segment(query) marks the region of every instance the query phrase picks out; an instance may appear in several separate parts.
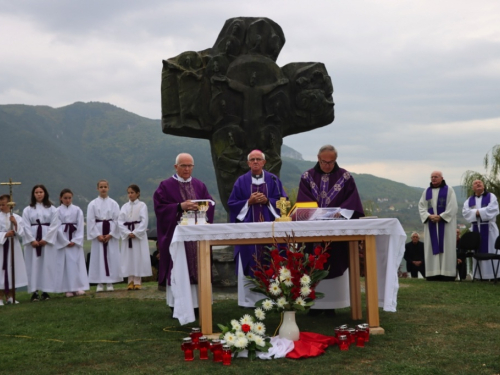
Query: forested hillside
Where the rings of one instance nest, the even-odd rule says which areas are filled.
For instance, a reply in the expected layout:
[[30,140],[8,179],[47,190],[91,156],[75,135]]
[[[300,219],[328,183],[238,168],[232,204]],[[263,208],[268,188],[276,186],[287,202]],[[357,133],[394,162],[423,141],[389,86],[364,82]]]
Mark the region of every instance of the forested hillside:
[[[150,227],[156,226],[152,204],[152,196],[160,181],[172,175],[175,156],[181,152],[190,152],[195,160],[194,176],[204,181],[215,199],[219,201],[218,194],[208,141],[162,134],[160,121],[144,118],[109,104],[96,102],[84,103],[79,102],[60,108],[53,108],[46,106],[0,105],[0,128],[2,132],[0,139],[0,177],[3,183],[10,178],[23,183],[13,191],[18,211],[29,203],[30,190],[34,184],[43,183],[48,188],[52,202],[58,202],[58,195],[61,189],[68,187],[75,193],[75,203],[85,210],[88,202],[97,196],[96,182],[103,178],[110,182],[110,196],[122,204],[127,200],[126,187],[134,182],[141,187],[141,199],[147,203],[150,211]],[[353,174],[365,207],[375,215],[382,217],[398,217],[407,231],[421,229],[416,208],[422,190],[367,174]],[[289,194],[295,195],[301,172],[314,166],[314,162],[283,157],[281,178]],[[216,219],[220,222],[225,221],[225,212],[218,210]],[[287,151],[286,155],[301,155],[294,150],[283,146]],[[1,186],[0,193],[8,193],[8,187]]]

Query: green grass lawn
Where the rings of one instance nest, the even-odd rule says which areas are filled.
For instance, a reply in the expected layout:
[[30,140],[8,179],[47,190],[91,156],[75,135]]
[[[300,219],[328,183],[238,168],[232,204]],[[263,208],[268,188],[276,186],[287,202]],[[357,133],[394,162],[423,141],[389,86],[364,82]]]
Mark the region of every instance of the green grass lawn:
[[[116,374],[251,374],[429,374],[500,374],[500,285],[487,282],[457,282],[445,283],[401,279],[397,313],[380,312],[381,325],[385,330],[385,335],[372,336],[365,348],[352,347],[348,352],[340,352],[337,346],[328,348],[325,355],[316,358],[299,360],[283,359],[270,361],[237,359],[228,367],[208,361],[184,362],[180,342],[197,323],[181,327],[172,317],[154,283],[146,284],[146,298],[140,299],[136,292],[90,293],[85,297],[68,298],[54,294],[49,301],[30,303],[28,293],[18,293],[19,305],[0,307],[0,374],[91,374],[95,373]],[[349,309],[338,310],[336,318],[314,317],[298,314],[297,321],[301,330],[334,335],[334,328],[341,324],[356,324],[349,317]],[[214,323],[226,323],[233,318],[238,318],[247,311],[238,307],[235,300],[216,301],[213,307]],[[274,331],[279,321],[279,315],[268,315],[265,322],[269,333]]]

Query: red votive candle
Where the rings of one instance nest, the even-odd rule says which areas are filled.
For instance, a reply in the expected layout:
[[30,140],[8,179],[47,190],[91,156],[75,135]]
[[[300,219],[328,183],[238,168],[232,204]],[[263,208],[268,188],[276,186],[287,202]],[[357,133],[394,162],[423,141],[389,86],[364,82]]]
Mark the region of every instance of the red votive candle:
[[216,362],[222,362],[222,345],[221,340],[217,339],[213,339],[211,344],[210,349],[212,351],[213,355],[213,361]]
[[365,342],[369,342],[370,329],[369,324],[365,323],[361,325],[365,328]]
[[193,345],[193,349],[198,349],[198,345],[199,339],[203,335],[200,328],[192,328],[192,330],[190,334],[190,336],[192,340]]
[[194,359],[193,350],[193,346],[192,339],[189,337],[187,337],[183,339],[183,343],[181,344],[181,348],[184,352],[184,357],[185,361],[193,361]]
[[356,343],[356,330],[353,328],[349,328],[348,331],[348,337],[349,345]]
[[222,350],[222,364],[228,366],[231,364],[231,359],[232,359],[230,347],[227,345],[223,345]]
[[340,335],[339,340],[339,346],[341,351],[345,351],[349,350],[349,343],[348,339],[346,335]]
[[199,350],[199,356],[200,360],[208,360],[208,351],[210,347],[210,343],[207,338],[208,337],[203,336],[199,338],[198,346]]

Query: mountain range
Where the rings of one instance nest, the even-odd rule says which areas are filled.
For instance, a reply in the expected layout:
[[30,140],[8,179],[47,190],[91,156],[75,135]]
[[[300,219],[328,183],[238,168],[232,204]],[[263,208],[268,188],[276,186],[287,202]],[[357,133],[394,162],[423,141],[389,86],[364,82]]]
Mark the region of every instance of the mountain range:
[[[110,185],[110,195],[121,205],[127,201],[126,188],[133,183],[141,187],[141,198],[149,207],[150,227],[154,228],[156,223],[152,203],[152,196],[159,183],[173,174],[176,154],[187,151],[193,155],[195,162],[194,176],[204,181],[216,201],[220,201],[208,141],[199,139],[178,137],[162,133],[160,120],[147,119],[110,104],[97,102],[77,102],[60,108],[24,105],[0,105],[0,182],[19,181],[22,185],[13,187],[17,211],[21,211],[29,202],[32,185],[43,183],[48,188],[52,202],[58,203],[58,196],[61,189],[68,187],[74,192],[74,203],[85,211],[88,203],[97,196],[96,182],[100,179],[107,179]],[[417,210],[417,205],[423,189],[367,174],[353,174],[364,205],[368,213],[382,217],[397,217],[407,232],[422,229]],[[283,145],[282,152],[283,163],[280,177],[289,195],[294,195],[302,172],[314,166],[315,162],[303,160],[299,152]],[[222,208],[216,211],[216,222],[226,222],[226,215]],[[460,207],[465,198],[461,187],[454,187]],[[8,187],[0,186],[0,194],[8,193]]]

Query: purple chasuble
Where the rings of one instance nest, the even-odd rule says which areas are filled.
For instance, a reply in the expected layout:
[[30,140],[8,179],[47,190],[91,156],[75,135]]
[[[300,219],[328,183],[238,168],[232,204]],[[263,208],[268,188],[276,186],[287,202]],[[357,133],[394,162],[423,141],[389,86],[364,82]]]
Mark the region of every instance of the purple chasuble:
[[[445,222],[441,219],[437,224],[431,221],[428,221],[429,232],[431,241],[433,254],[436,255],[444,252],[444,244]],[[446,210],[448,191],[448,187],[449,186],[445,185],[438,188],[439,190],[437,202],[437,215],[439,215]],[[428,210],[429,214],[433,215],[434,211],[432,205],[432,193],[433,187],[428,187],[426,193],[426,199],[428,203]]]
[[[489,243],[489,221],[482,221],[479,216],[478,221],[472,222],[472,232],[480,233],[481,237],[481,244],[480,253],[488,253]],[[491,197],[490,193],[485,191],[482,196],[481,208],[486,207],[489,205]],[[476,207],[476,196],[472,195],[468,201],[469,208]]]
[[[339,167],[336,162],[334,169],[329,173],[324,173],[317,162],[315,167],[303,173],[301,177],[297,198],[297,202],[317,202],[319,207],[339,207],[355,211],[350,219],[356,219],[365,216],[361,201],[354,179],[348,171]],[[334,278],[343,275],[349,264],[349,242],[335,242],[330,244],[329,249],[330,256],[324,269],[329,268],[329,273],[326,279]],[[312,251],[313,245],[308,245],[306,249]]]
[[[282,197],[287,197],[280,180],[272,173],[265,171],[263,176],[265,183],[258,185],[252,184],[252,175],[250,171],[238,178],[233,187],[228,203],[231,223],[246,222],[246,223],[266,221],[274,221],[275,217],[270,210],[268,205],[260,204],[256,204],[249,206],[245,218],[241,221],[236,218],[238,216],[253,192],[259,191],[265,195],[269,201],[269,205],[276,208],[276,202]],[[236,245],[234,251],[234,258],[236,262],[236,273],[238,273],[238,259],[241,259],[243,271],[246,276],[253,276],[253,269],[256,265],[254,255],[263,262],[262,256],[266,245]]]
[[[157,222],[157,231],[158,247],[160,255],[158,281],[159,285],[165,285],[165,281],[170,284],[170,275],[172,267],[172,262],[169,249],[173,234],[182,214],[182,210],[180,210],[180,204],[187,199],[208,199],[213,200],[204,183],[194,177],[188,183],[180,182],[172,177],[162,181],[153,196],[154,206]],[[185,242],[186,256],[188,264],[189,274],[191,284],[197,284],[197,255],[195,242]],[[212,223],[214,214],[214,206],[211,206],[207,212],[207,221]]]

